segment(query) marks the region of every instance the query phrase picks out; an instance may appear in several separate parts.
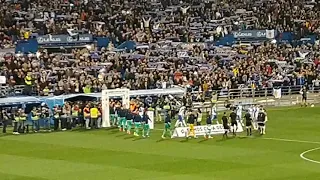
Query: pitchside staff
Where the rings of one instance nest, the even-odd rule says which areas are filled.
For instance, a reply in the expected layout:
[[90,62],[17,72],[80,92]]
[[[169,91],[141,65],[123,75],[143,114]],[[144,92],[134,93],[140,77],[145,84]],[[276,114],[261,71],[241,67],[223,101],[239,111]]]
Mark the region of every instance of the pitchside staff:
[[228,123],[228,119],[226,113],[225,111],[222,118],[222,122],[224,129],[223,139],[224,137],[228,138],[228,134],[227,136],[228,133],[230,128],[229,129]]
[[251,136],[252,134],[252,119],[251,115],[249,111],[247,111],[244,117],[245,119],[246,126],[247,136]]
[[307,92],[308,94],[307,89],[305,85],[300,91],[300,93],[302,96],[302,102],[301,106],[305,106],[306,108],[307,104]]
[[235,112],[235,110],[230,113],[230,118],[229,116],[231,123],[231,127],[233,135],[234,136],[236,136],[237,126],[237,114]]
[[267,120],[267,116],[265,110],[263,109],[261,109],[258,115],[258,119],[256,120],[258,120],[258,124],[261,136],[262,135],[264,135],[266,130],[266,128],[265,124]]

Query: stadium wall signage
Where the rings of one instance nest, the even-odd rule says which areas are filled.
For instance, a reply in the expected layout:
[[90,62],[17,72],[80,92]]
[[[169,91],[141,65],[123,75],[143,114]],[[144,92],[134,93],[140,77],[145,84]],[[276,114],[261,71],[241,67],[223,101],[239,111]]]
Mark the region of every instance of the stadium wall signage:
[[276,36],[276,31],[274,30],[242,30],[244,31],[239,31],[233,32],[233,34],[234,38],[245,39],[274,39]]
[[93,42],[93,36],[90,34],[80,34],[82,35],[74,36],[76,37],[65,35],[46,35],[37,37],[37,41],[39,45],[43,45],[58,44],[67,44],[74,43],[72,44],[83,43],[89,43]]

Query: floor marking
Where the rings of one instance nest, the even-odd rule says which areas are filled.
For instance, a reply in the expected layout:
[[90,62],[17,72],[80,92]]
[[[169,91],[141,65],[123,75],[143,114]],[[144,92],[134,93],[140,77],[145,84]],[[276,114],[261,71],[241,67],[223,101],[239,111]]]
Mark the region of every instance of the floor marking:
[[310,152],[311,152],[315,151],[320,150],[320,147],[316,148],[314,148],[303,152],[303,153],[300,154],[300,157],[304,160],[314,163],[320,164],[320,161],[313,160],[305,157],[304,155]]

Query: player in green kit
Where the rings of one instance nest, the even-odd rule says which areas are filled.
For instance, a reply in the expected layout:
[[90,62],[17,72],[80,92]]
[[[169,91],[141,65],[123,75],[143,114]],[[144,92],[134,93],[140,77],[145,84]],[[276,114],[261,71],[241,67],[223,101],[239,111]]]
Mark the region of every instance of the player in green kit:
[[114,124],[114,125],[118,125],[119,129],[120,127],[120,121],[119,112],[121,108],[120,105],[120,103],[117,103],[115,106],[115,114],[114,119],[115,117]]
[[139,114],[135,114],[135,115],[133,119],[135,127],[134,137],[135,136],[139,136],[139,134],[141,127],[141,123],[142,119],[140,115]]
[[171,119],[167,112],[165,114],[165,119],[164,130],[162,135],[162,139],[165,139],[169,132],[169,137],[172,137],[171,126]]
[[151,120],[147,114],[146,111],[145,111],[142,118],[143,128],[143,137],[149,137],[150,130],[149,121],[151,122]]
[[127,134],[131,134],[131,130],[133,122],[133,113],[129,111],[131,110],[127,109],[126,118],[127,122],[126,126]]
[[116,114],[115,107],[111,102],[109,108],[110,121],[114,127],[116,124]]
[[121,107],[118,112],[119,120],[119,126],[118,126],[120,131],[124,131],[126,123],[126,109],[125,109],[122,107]]

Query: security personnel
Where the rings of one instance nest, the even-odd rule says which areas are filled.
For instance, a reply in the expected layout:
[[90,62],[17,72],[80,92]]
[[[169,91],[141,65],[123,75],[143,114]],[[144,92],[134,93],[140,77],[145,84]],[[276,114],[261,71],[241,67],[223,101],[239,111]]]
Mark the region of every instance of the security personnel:
[[32,131],[36,133],[37,132],[40,130],[40,125],[39,121],[40,117],[41,114],[37,108],[38,107],[34,107],[32,111],[31,112],[32,127]]
[[24,111],[25,110],[21,109],[20,110],[19,124],[18,131],[20,133],[25,133],[26,127],[25,128],[27,117],[27,116]]
[[88,103],[85,108],[84,107],[83,112],[85,124],[86,129],[90,129],[91,128],[90,125],[90,108]]
[[59,127],[60,117],[61,113],[61,109],[60,106],[56,105],[53,110],[54,110],[53,114],[54,124],[54,130],[57,131]]
[[79,106],[76,104],[75,104],[72,109],[72,120],[73,124],[72,122],[72,127],[76,127],[76,126],[79,122]]
[[26,77],[24,79],[26,85],[28,86],[32,86],[32,79],[31,74],[32,73],[28,72]]
[[17,135],[21,133],[18,132],[18,128],[20,119],[20,112],[21,111],[17,110],[16,111],[14,114],[14,125],[13,134]]
[[26,95],[31,95],[32,91],[32,79],[31,74],[32,73],[28,72],[26,77],[24,79],[25,83],[26,87],[25,85],[25,90],[24,90]]
[[91,108],[90,111],[91,124],[91,128],[96,127],[94,128],[98,128],[97,124],[97,120],[99,115],[99,111],[96,105],[93,105],[95,106]]

